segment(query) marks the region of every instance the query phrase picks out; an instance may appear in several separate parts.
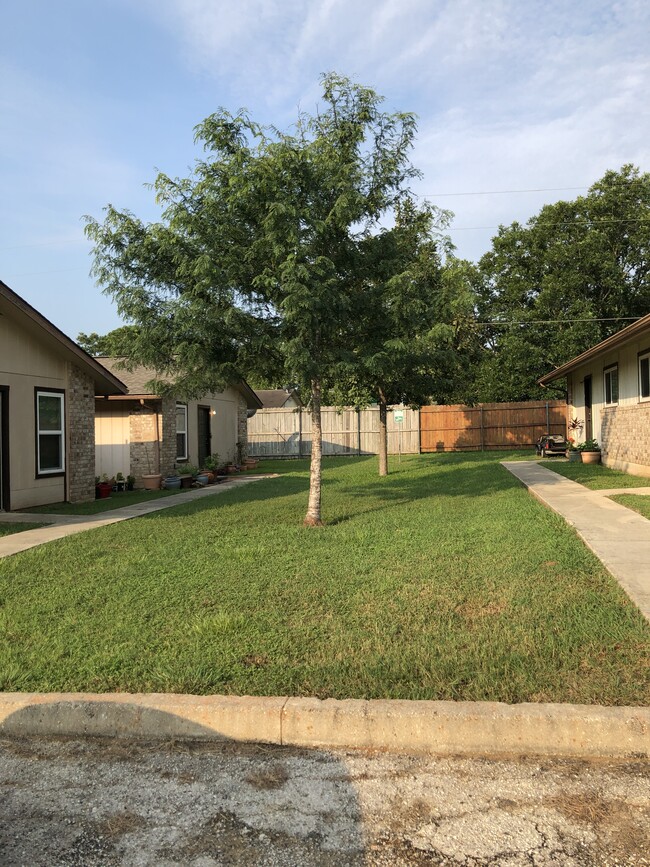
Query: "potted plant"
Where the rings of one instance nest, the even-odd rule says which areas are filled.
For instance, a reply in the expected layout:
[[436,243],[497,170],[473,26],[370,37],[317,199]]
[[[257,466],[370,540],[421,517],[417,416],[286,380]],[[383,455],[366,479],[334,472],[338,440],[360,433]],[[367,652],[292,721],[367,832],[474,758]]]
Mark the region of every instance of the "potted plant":
[[566,456],[570,462],[579,462],[581,459],[581,453],[576,445],[574,438],[570,437],[568,439],[568,446],[566,452]]
[[601,458],[601,450],[599,445],[595,439],[591,439],[582,443],[578,446],[581,456],[582,464],[596,464],[600,462]]
[[189,464],[183,464],[178,467],[182,489],[191,488],[194,478],[199,469],[196,466]]
[[584,425],[584,421],[580,419],[576,416],[569,421],[568,426],[569,436],[567,438],[575,443],[579,442],[581,438]]
[[163,484],[166,489],[180,489],[181,485],[181,478],[175,474],[171,474],[163,479]]
[[118,472],[115,477],[115,484],[117,492],[124,492],[126,489],[126,480],[122,472]]
[[135,482],[136,480],[134,475],[128,474],[126,480],[126,487],[127,491],[132,491],[134,490]]
[[107,475],[108,474],[103,474],[100,481],[99,477],[96,477],[96,498],[100,499],[109,498],[112,491],[112,484]]

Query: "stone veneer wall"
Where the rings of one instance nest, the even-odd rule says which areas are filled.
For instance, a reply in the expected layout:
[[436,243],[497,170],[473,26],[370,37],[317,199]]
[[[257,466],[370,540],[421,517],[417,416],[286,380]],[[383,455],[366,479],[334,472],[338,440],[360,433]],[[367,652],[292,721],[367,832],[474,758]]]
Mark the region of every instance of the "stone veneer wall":
[[158,414],[152,404],[143,405],[135,402],[130,408],[130,473],[136,477],[136,485],[141,485],[143,475],[158,473],[160,467],[157,422]]
[[95,389],[93,380],[70,362],[68,367],[67,412],[67,495],[70,502],[84,502],[95,499]]
[[632,464],[650,467],[650,402],[629,406],[616,406],[604,408],[602,412],[601,425],[601,447],[604,462],[611,464]]
[[246,401],[242,395],[239,395],[238,402],[237,427],[237,440],[241,445],[241,459],[246,460],[248,453],[248,409]]

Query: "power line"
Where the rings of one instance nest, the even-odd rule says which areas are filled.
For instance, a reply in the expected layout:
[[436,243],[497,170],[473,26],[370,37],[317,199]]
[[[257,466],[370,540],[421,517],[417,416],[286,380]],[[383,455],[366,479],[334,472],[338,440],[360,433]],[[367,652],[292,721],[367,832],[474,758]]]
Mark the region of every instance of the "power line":
[[627,320],[636,321],[641,317],[635,316],[619,316],[621,317],[599,318],[556,319],[540,320],[516,321],[484,321],[476,320],[474,324],[507,327],[513,325],[527,325],[550,324],[585,323],[627,321]]
[[486,195],[498,195],[528,193],[564,191],[571,191],[589,189],[589,185],[556,188],[539,188],[521,189],[499,190],[476,191],[460,192],[432,193],[413,194],[420,198],[427,196],[439,198],[446,197],[479,196]]
[[[650,218],[634,217],[629,218],[610,218],[586,220],[572,220],[556,222],[547,222],[542,219],[537,222],[536,226],[547,228],[566,226],[587,226],[596,227],[602,225],[606,225],[624,223],[629,223],[650,224]],[[445,229],[446,232],[456,231],[487,230],[498,229],[505,225],[503,224],[497,225],[466,227],[454,227],[450,226]],[[519,224],[521,228],[526,229],[530,228],[525,224]],[[513,224],[509,224],[504,227],[508,228]]]

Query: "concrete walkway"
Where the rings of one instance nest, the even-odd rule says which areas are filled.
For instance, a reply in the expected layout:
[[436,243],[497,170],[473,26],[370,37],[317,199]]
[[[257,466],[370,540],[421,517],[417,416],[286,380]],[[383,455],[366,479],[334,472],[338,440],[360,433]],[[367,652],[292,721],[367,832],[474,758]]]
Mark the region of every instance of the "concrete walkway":
[[27,523],[48,524],[46,526],[0,537],[0,558],[6,557],[60,538],[138,517],[206,497],[213,496],[243,485],[272,476],[260,474],[255,475],[229,478],[226,483],[186,491],[178,494],[139,503],[91,515],[59,515],[48,513],[22,513],[16,512],[0,513],[0,523]]
[[502,465],[524,484],[535,497],[565,519],[616,579],[650,622],[650,520],[608,498],[613,493],[629,493],[650,492],[647,488],[635,489],[631,488],[593,491],[542,466],[535,461],[512,462],[503,460]]

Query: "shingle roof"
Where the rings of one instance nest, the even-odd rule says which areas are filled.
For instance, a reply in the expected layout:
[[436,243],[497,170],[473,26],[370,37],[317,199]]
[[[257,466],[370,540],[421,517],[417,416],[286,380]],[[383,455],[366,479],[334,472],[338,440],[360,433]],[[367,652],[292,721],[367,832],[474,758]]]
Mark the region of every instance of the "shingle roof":
[[282,408],[292,397],[296,399],[295,393],[282,389],[257,389],[256,393],[264,408]]
[[[103,356],[95,359],[105,368],[119,378],[127,387],[129,396],[154,398],[156,396],[147,385],[148,382],[155,379],[165,381],[169,381],[168,377],[157,375],[153,369],[142,366],[135,367],[132,371],[120,367],[124,363],[124,358]],[[250,409],[261,408],[261,403],[255,393],[243,379],[232,385],[245,399]]]

